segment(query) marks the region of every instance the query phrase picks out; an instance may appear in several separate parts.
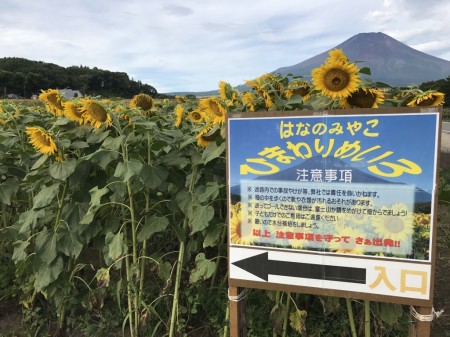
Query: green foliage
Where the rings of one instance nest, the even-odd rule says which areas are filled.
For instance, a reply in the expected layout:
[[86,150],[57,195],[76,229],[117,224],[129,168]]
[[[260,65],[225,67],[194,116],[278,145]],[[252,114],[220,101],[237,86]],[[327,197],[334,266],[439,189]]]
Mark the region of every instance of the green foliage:
[[[193,97],[184,97],[183,123],[175,128],[175,101],[158,101],[151,114],[145,115],[121,101],[100,102],[113,120],[110,126],[103,125],[97,129],[87,125],[78,125],[65,117],[51,115],[41,107],[5,102],[1,104],[0,157],[0,202],[2,211],[0,231],[3,235],[0,247],[5,264],[0,269],[0,291],[6,296],[19,299],[24,311],[24,324],[30,333],[41,335],[79,331],[88,336],[111,336],[127,334],[131,336],[219,336],[226,332],[227,289],[226,232],[226,132],[222,122],[214,122],[213,128],[201,136],[202,124],[193,122],[185,116],[197,108],[198,101]],[[248,336],[264,337],[279,334],[286,336],[348,336],[349,320],[341,299],[250,290],[247,299]],[[269,107],[262,96],[257,96],[248,104],[233,89],[226,104],[226,112],[258,110],[293,110],[321,106],[330,107],[337,103],[321,98],[307,103],[298,93],[288,98],[278,88],[287,88],[288,77],[274,76],[263,86],[273,104]],[[373,304],[372,311],[376,317],[373,329],[381,336],[399,335],[406,325],[401,307]],[[54,138],[60,156],[39,154],[30,144],[25,132],[25,127],[40,125]],[[87,68],[70,67],[72,74],[83,74],[78,85],[93,85],[101,75],[107,82],[115,76],[96,69],[92,79]],[[362,326],[364,308],[360,303],[352,302],[356,324]],[[64,70],[51,65],[48,70],[56,77],[64,78]],[[4,280],[15,284],[7,292]],[[33,70],[41,77],[40,69],[47,65],[43,64]],[[125,84],[128,77],[122,75]]]
[[[420,85],[419,88],[424,91],[429,90],[436,90],[445,94],[447,96],[445,97],[450,97],[450,76],[447,78],[435,81],[425,82]],[[444,107],[449,108],[449,103],[447,99],[445,103],[444,101]]]
[[54,64],[13,57],[14,58],[7,57],[5,58],[0,58],[0,83],[2,83],[2,90],[9,94],[13,93],[26,98],[30,98],[34,94],[39,95],[41,91],[50,88],[70,88],[74,90],[79,90],[85,95],[94,96],[130,98],[136,94],[143,93],[153,96],[158,96],[157,90],[150,85],[142,83],[129,78],[128,74],[121,72],[116,72],[83,66],[73,66],[65,68]]

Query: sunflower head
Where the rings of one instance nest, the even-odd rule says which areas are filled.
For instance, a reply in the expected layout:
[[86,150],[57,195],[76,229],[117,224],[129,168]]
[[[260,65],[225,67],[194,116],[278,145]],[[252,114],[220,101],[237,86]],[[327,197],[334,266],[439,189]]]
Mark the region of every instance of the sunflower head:
[[344,64],[349,62],[348,58],[347,57],[343,52],[341,49],[334,49],[329,51],[329,58],[325,61],[331,63],[335,63],[335,62]]
[[81,116],[84,120],[86,124],[90,124],[96,128],[100,128],[103,124],[107,126],[111,125],[112,119],[110,115],[102,105],[98,103],[91,99],[83,100],[81,110],[82,114]]
[[200,100],[199,103],[199,109],[205,112],[207,116],[208,116],[210,120],[213,120],[213,123],[218,124],[223,124],[225,121],[225,116],[227,112],[226,108],[221,103],[218,98],[213,96],[214,97],[205,98]]
[[335,99],[346,97],[357,90],[360,80],[358,74],[358,69],[356,65],[352,63],[344,63],[336,61],[334,62],[327,62],[319,68],[313,69],[312,74],[312,80],[317,89],[321,91],[322,95]]
[[180,96],[175,96],[176,99],[178,103],[182,103],[180,104],[186,103],[186,101],[184,97]]
[[242,95],[242,99],[245,106],[251,111],[255,111],[256,99],[254,95],[250,92],[246,92]]
[[181,104],[177,104],[177,105],[174,110],[176,119],[175,122],[175,126],[178,127],[181,125],[183,119],[184,111],[184,110]]
[[63,103],[64,113],[64,115],[71,120],[76,122],[81,125],[84,124],[84,120],[82,116],[82,112],[81,112],[79,107],[74,102],[70,101],[67,101]]
[[310,84],[305,81],[299,80],[293,82],[289,84],[285,92],[286,97],[289,99],[294,95],[296,94],[301,96],[305,98],[306,97],[307,97],[310,92],[311,88]]
[[32,146],[38,151],[43,154],[50,155],[57,154],[58,149],[54,140],[52,136],[47,132],[43,129],[39,127],[26,127],[25,133],[29,136],[30,140],[29,141]]
[[228,101],[228,106],[231,106],[237,98],[238,94],[237,93],[228,82],[220,81],[219,84],[219,97],[224,101]]
[[194,123],[201,123],[199,122],[205,121],[206,117],[204,114],[204,112],[198,109],[188,112],[187,119],[190,120]]
[[361,87],[354,92],[348,96],[340,99],[340,106],[343,108],[378,108],[384,101],[384,93],[380,90],[372,88]]
[[38,99],[44,102],[47,110],[51,112],[57,116],[59,116],[63,115],[63,108],[61,96],[58,90],[54,89],[50,89],[46,91],[44,91],[39,95]]
[[153,101],[152,97],[146,94],[138,94],[133,97],[130,102],[130,107],[133,108],[139,108],[143,111],[145,112],[149,112],[153,106]]
[[438,106],[443,105],[445,96],[443,93],[438,92],[434,90],[428,90],[428,91],[420,93],[417,94],[407,105],[411,107],[428,106]]
[[218,137],[220,133],[220,128],[216,125],[208,125],[203,128],[196,136],[197,142],[198,145],[205,148],[206,147]]

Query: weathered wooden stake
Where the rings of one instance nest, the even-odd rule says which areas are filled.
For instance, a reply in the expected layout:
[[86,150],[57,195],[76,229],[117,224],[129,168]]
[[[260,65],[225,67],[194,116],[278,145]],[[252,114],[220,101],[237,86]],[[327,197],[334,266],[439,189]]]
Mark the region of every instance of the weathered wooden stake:
[[246,337],[245,309],[245,304],[242,298],[243,293],[244,289],[236,287],[229,287],[229,297],[230,297],[229,301],[230,311],[230,337]]
[[[421,321],[413,317],[415,323],[410,325],[409,337],[430,337],[431,329],[431,322],[429,321]],[[430,307],[417,307],[416,310],[420,315],[431,315],[432,313],[432,308]]]

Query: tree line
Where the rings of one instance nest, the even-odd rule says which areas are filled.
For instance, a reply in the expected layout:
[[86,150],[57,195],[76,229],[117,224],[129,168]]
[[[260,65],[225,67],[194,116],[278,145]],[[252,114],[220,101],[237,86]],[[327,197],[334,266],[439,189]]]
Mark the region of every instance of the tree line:
[[448,108],[450,105],[450,77],[449,75],[446,79],[442,79],[434,81],[425,82],[420,85],[419,88],[424,91],[429,90],[435,90],[445,94],[446,99],[444,102],[444,107]]
[[130,98],[139,93],[144,93],[154,97],[158,96],[157,90],[150,85],[132,79],[124,72],[116,72],[83,66],[78,66],[62,67],[55,64],[39,61],[35,61],[14,57],[9,57],[5,58],[0,58],[0,97],[6,97],[11,94],[26,98],[30,98],[34,95],[39,95],[41,90],[54,89],[62,89],[69,88],[73,90],[78,90],[84,95],[93,96]]

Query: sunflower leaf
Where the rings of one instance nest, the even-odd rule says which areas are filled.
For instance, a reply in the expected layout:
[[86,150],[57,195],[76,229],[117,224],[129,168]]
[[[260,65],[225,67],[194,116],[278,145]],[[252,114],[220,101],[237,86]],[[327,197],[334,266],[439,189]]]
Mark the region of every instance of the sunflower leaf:
[[221,154],[225,151],[226,147],[226,142],[224,142],[220,145],[219,146],[214,142],[212,142],[204,151],[202,155],[202,158],[205,164],[214,159],[220,157]]
[[63,181],[67,179],[75,170],[76,166],[76,160],[71,158],[71,159],[66,160],[61,162],[54,162],[49,168],[49,172],[52,177],[56,179],[63,180]]
[[125,138],[124,134],[114,138],[112,137],[107,137],[104,141],[102,145],[105,148],[113,151],[117,151],[119,149],[123,142]]
[[44,207],[50,204],[58,193],[60,185],[59,182],[48,187],[44,186],[41,190],[33,199],[33,209],[36,209]]
[[77,258],[81,252],[83,245],[78,234],[70,229],[70,228],[66,226],[62,226],[60,231],[58,231],[58,243],[60,243],[60,251],[69,257]]
[[205,254],[204,253],[200,253],[196,256],[195,260],[196,266],[193,271],[192,271],[189,279],[190,283],[194,283],[200,280],[205,280],[211,277],[214,272],[216,268],[216,264],[215,262],[205,258]]
[[367,75],[371,75],[371,71],[369,67],[364,67],[360,69],[359,72],[359,73]]
[[57,255],[57,234],[53,231],[48,231],[45,226],[44,229],[36,235],[35,246],[36,254],[40,260],[47,264],[53,262]]
[[150,166],[146,164],[144,164],[141,171],[140,175],[142,180],[146,186],[152,189],[155,189],[161,185],[161,183],[165,181],[168,176],[169,172],[168,171],[165,167],[161,165],[157,166]]
[[192,207],[188,213],[189,220],[189,224],[191,228],[191,235],[208,227],[209,221],[213,218],[214,214],[214,209],[211,205],[205,206],[199,206],[197,205]]
[[42,155],[33,165],[30,170],[32,171],[37,169],[45,163],[45,161],[50,157],[47,155]]
[[120,257],[123,253],[124,252],[123,241],[123,232],[119,232],[115,235],[114,235],[109,245],[108,256],[110,259],[115,260]]
[[61,257],[60,257],[53,261],[50,265],[43,263],[38,270],[35,279],[34,286],[35,290],[39,292],[49,285],[52,282],[56,280],[63,270],[63,261]]
[[145,223],[141,230],[139,231],[138,236],[138,242],[142,242],[150,238],[154,233],[163,232],[167,227],[169,223],[169,220],[165,217],[158,217],[154,215],[151,216],[146,218]]
[[13,197],[14,197],[17,192],[19,188],[19,182],[13,179],[7,179],[7,180],[1,183],[0,186],[0,200],[3,204],[10,205]]
[[142,169],[143,165],[140,161],[133,159],[129,160],[131,161],[121,162],[118,163],[115,171],[114,176],[120,178],[123,182],[127,182],[130,178],[134,176],[139,175]]

